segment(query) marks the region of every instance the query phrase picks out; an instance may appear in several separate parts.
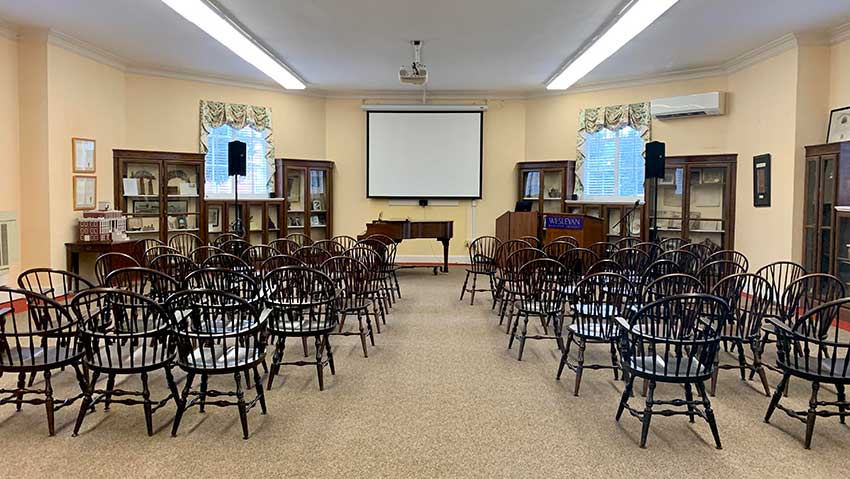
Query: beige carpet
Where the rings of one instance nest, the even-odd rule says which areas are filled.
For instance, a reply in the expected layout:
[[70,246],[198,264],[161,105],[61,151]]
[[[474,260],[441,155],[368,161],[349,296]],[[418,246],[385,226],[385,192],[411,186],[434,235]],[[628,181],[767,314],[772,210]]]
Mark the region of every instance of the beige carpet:
[[[249,414],[250,440],[242,440],[236,408],[211,408],[203,415],[195,408],[185,414],[178,438],[170,437],[173,403],[154,415],[155,437],[146,437],[142,408],[116,405],[106,414],[101,407],[86,419],[80,437],[70,437],[77,406],[57,413],[57,437],[48,438],[43,408],[31,405],[18,414],[9,406],[0,407],[0,463],[5,477],[184,477],[266,477],[497,477],[588,477],[614,474],[631,477],[835,477],[846,475],[850,426],[841,426],[836,418],[818,419],[812,450],[803,450],[804,425],[778,411],[770,425],[761,421],[768,403],[756,382],[743,383],[734,371],[722,371],[714,404],[724,450],[715,450],[705,421],[689,424],[686,417],[654,417],[646,451],[638,448],[640,423],[627,415],[619,425],[613,418],[623,384],[614,381],[610,371],[587,371],[583,377],[581,398],[572,396],[574,374],[566,372],[561,382],[554,379],[559,359],[554,342],[530,342],[522,363],[506,348],[507,338],[483,295],[474,307],[456,300],[463,277],[461,268],[453,268],[452,274],[434,277],[427,270],[403,271],[401,279],[404,297],[392,312],[368,359],[363,359],[358,337],[335,338],[336,377],[326,376],[326,391],[318,392],[314,367],[286,367],[267,396],[269,414],[261,417],[258,407]],[[808,398],[803,381],[794,382],[788,403],[804,409]],[[55,382],[58,395],[74,391],[73,374],[61,373]],[[607,347],[596,346],[587,359],[608,360]],[[681,391],[675,387],[658,386],[657,396]],[[210,384],[231,387],[230,377],[215,380]],[[164,379],[156,375],[156,392],[162,395]],[[823,387],[823,397],[834,398],[834,388]],[[4,376],[0,384],[10,387],[15,378]],[[293,342],[288,353],[300,351],[300,344]],[[770,372],[771,383],[778,382],[778,375]]]

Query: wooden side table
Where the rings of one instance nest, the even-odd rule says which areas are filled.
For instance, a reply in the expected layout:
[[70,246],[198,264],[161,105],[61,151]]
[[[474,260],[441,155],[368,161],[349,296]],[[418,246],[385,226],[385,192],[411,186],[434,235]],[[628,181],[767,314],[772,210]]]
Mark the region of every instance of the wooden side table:
[[127,254],[132,256],[134,240],[125,240],[127,241],[109,242],[70,242],[65,244],[66,250],[66,270],[79,275],[79,264],[80,254],[87,254],[92,253],[101,254],[109,252],[118,252]]

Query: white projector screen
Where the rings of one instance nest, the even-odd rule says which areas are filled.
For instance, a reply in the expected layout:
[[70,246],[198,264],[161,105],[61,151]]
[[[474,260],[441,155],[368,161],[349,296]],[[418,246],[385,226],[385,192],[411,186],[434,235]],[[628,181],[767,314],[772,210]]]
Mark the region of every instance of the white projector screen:
[[405,112],[372,111],[367,113],[367,198],[465,198],[476,199],[481,197],[482,145],[483,112],[441,112],[437,111]]

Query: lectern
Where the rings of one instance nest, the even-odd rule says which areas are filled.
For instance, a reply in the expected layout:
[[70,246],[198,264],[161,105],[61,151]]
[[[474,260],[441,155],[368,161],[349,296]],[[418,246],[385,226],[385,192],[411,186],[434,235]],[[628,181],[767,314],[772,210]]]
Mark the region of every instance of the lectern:
[[548,243],[561,236],[570,236],[574,238],[578,241],[580,247],[585,248],[594,243],[603,241],[603,221],[599,218],[585,215],[573,214],[562,214],[552,213],[543,215],[544,243]]
[[538,237],[538,224],[539,226],[538,212],[513,212],[507,211],[496,219],[496,237],[502,242],[527,236]]

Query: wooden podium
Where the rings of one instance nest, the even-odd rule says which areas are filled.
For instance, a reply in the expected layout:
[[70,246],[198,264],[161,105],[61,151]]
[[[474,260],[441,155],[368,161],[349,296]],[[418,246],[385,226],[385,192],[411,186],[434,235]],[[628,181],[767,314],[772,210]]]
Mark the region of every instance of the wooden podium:
[[586,248],[594,243],[603,241],[603,223],[601,219],[587,215],[573,214],[548,213],[543,215],[544,243],[548,244],[550,242],[561,236],[570,236],[576,239],[579,243],[579,247]]
[[529,236],[538,237],[539,221],[539,212],[513,212],[507,211],[496,219],[496,237],[502,242],[514,239],[518,239],[523,236]]

